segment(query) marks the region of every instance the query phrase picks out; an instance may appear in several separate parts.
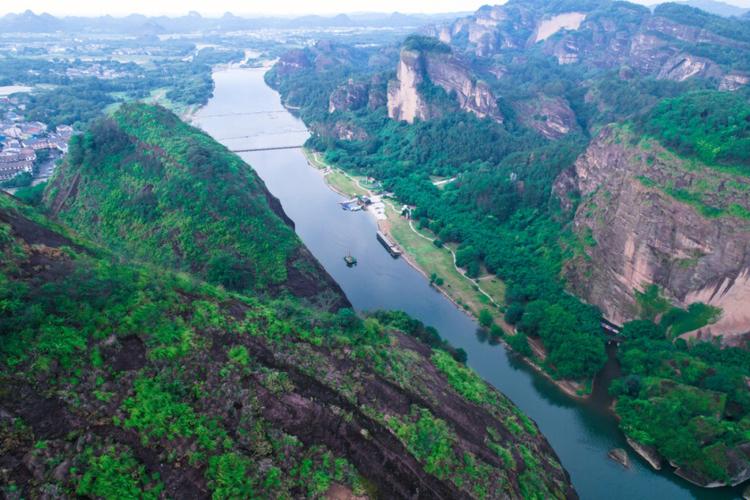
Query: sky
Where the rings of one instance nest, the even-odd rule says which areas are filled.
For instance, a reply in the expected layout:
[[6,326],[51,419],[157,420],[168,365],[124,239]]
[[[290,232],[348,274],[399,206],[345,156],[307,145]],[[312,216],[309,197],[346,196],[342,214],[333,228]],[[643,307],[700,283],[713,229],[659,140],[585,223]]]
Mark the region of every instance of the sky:
[[[344,2],[336,0],[213,0],[209,2],[203,0],[4,0],[0,0],[0,15],[10,12],[19,12],[29,9],[37,13],[47,12],[58,16],[71,15],[93,16],[107,14],[119,16],[135,13],[150,15],[182,15],[193,9],[205,16],[218,16],[228,11],[238,15],[283,15],[296,16],[308,14],[330,15],[339,13],[366,12],[438,13],[472,11],[487,3],[504,3],[503,1],[481,0],[376,0],[348,0]],[[743,7],[750,7],[750,0],[722,0],[728,3]],[[658,3],[658,0],[634,0],[638,3],[647,4]]]

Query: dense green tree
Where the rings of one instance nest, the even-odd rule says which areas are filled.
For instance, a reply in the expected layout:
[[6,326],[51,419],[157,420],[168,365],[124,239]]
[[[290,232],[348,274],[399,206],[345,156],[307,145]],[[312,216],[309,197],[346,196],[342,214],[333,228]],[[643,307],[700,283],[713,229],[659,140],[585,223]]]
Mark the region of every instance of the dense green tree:
[[491,313],[488,309],[482,309],[479,313],[478,318],[480,325],[485,328],[489,328],[493,323],[493,317]]
[[634,320],[624,324],[621,333],[626,339],[639,339],[643,338],[657,340],[664,339],[665,335],[663,329],[651,321],[645,320]]

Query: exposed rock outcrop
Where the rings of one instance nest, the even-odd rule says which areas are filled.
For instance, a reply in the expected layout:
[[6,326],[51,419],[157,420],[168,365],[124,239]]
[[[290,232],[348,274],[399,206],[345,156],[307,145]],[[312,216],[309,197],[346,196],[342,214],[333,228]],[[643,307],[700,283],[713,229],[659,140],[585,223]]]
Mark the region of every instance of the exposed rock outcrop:
[[577,129],[576,116],[566,100],[558,97],[550,97],[541,95],[534,99],[519,102],[514,106],[519,120],[524,125],[535,130],[549,139],[558,139]]
[[274,66],[274,71],[272,74],[272,83],[278,83],[282,78],[313,67],[313,63],[310,52],[302,49],[295,49],[284,53],[279,59]]
[[657,75],[657,79],[666,79],[680,82],[694,77],[709,78],[720,78],[722,74],[722,70],[714,62],[709,59],[685,53],[681,53],[669,58],[663,65]]
[[[355,111],[367,107],[370,111],[386,105],[386,79],[378,70],[391,70],[397,52],[386,50],[374,54],[349,46],[322,40],[313,46],[302,49],[295,49],[284,53],[266,75],[266,82],[272,87],[278,89],[281,82],[308,73],[322,73],[346,70],[353,76],[336,87],[329,96],[328,113],[339,111]],[[287,91],[285,103],[294,106],[305,102],[307,96],[301,91]],[[373,75],[362,78],[361,73],[365,70],[374,71]]]
[[750,221],[730,215],[731,210],[711,218],[704,216],[692,205],[679,201],[668,193],[679,189],[721,211],[734,206],[747,209],[750,203],[745,192],[746,179],[696,165],[685,169],[683,161],[651,141],[644,146],[633,144],[634,138],[623,128],[607,128],[596,138],[570,171],[558,178],[554,191],[561,193],[574,184],[582,199],[574,218],[575,231],[584,239],[591,242],[583,254],[570,261],[566,271],[572,291],[601,308],[607,318],[618,324],[635,318],[638,312],[634,292],[650,284],[657,284],[673,303],[682,307],[700,301],[723,309],[719,321],[692,335],[722,335],[726,344],[740,344],[750,330],[750,236]]
[[422,120],[429,118],[428,106],[418,91],[418,87],[424,80],[423,74],[424,70],[421,55],[418,51],[402,50],[397,69],[397,79],[389,82],[387,96],[388,116],[393,119],[411,123],[418,118]]
[[505,49],[513,49],[522,47],[527,43],[528,33],[535,30],[538,20],[531,9],[524,5],[517,3],[499,6],[483,6],[470,16],[458,19],[446,25],[430,27],[424,30],[426,34],[438,38],[443,42],[463,48],[479,57],[487,57]]
[[657,10],[654,15],[646,18],[643,24],[642,32],[651,32],[658,33],[667,39],[671,38],[692,44],[712,44],[723,45],[735,48],[746,48],[747,44],[741,41],[717,34],[701,26],[692,26],[678,22],[663,15]]
[[719,85],[719,90],[726,91],[736,91],[750,83],[750,75],[746,74],[738,73],[732,73],[727,74],[723,77]]
[[[546,53],[556,58],[559,64],[581,64],[589,68],[606,69],[627,65],[640,74],[678,81],[694,78],[715,78],[720,80],[732,73],[731,64],[722,63],[706,54],[716,53],[716,48],[725,47],[733,51],[750,50],[750,45],[741,37],[732,37],[731,30],[719,29],[686,13],[674,15],[674,8],[649,10],[645,7],[625,2],[603,2],[599,5],[570,12],[562,12],[543,3],[511,1],[502,6],[483,7],[474,14],[444,25],[425,29],[426,33],[480,58],[490,58],[506,50],[538,45]],[[730,90],[737,78],[730,77],[723,85]],[[699,46],[712,49],[699,51],[694,49]]]
[[483,118],[487,117],[502,123],[502,118],[496,98],[487,84],[473,76],[469,68],[449,52],[437,51],[403,49],[397,70],[397,78],[388,83],[388,113],[391,118],[411,123],[416,119],[425,120],[440,114],[441,110],[432,103],[421,91],[421,85],[432,84],[441,88],[454,98],[459,108]]
[[662,466],[663,458],[653,447],[642,444],[628,437],[626,439],[631,448],[639,454],[643,458],[656,470],[661,470]]
[[547,19],[540,21],[533,37],[534,42],[544,41],[556,33],[562,30],[578,30],[586,16],[586,13],[576,12],[568,12],[570,13],[559,14]]
[[315,133],[325,137],[333,137],[339,140],[348,141],[362,141],[367,140],[369,136],[363,128],[347,120],[338,120],[334,122],[326,124],[322,123],[317,123],[311,126]]
[[608,451],[608,457],[615,462],[620,463],[623,467],[628,468],[630,467],[630,461],[629,457],[627,453],[624,449],[620,448],[616,448]]
[[622,2],[596,12],[588,13],[577,28],[566,30],[540,43],[545,52],[556,57],[559,64],[568,64],[579,63],[587,67],[601,69],[618,67],[624,64],[629,64],[632,59],[631,50],[631,41],[638,33],[644,16],[648,15],[648,10],[642,7]]
[[354,82],[351,78],[347,83],[339,86],[332,92],[329,98],[329,114],[338,111],[347,111],[360,109],[367,106],[369,98],[369,89],[367,84],[359,82]]
[[340,111],[356,111],[366,107],[370,110],[374,110],[385,106],[387,102],[387,96],[386,92],[387,84],[385,77],[379,74],[375,74],[367,81],[356,81],[350,78],[347,82],[336,87],[329,97],[329,113]]

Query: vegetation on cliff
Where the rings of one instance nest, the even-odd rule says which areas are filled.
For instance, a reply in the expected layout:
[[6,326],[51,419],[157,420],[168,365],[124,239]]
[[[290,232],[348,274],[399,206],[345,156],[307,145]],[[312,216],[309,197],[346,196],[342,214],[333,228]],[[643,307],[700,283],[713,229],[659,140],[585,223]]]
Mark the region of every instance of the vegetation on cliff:
[[[616,410],[621,419],[620,426],[628,436],[643,445],[650,446],[680,469],[680,473],[696,483],[706,485],[714,482],[736,484],[748,478],[746,472],[750,463],[750,396],[747,390],[747,368],[750,364],[750,353],[746,350],[734,347],[721,348],[718,344],[710,342],[689,343],[682,339],[671,340],[677,332],[669,324],[674,322],[667,317],[656,324],[648,320],[636,320],[625,324],[622,333],[626,339],[618,353],[624,377],[615,382],[611,390],[617,398]],[[700,317],[695,311],[691,316]]]
[[703,29],[709,32],[715,33],[721,36],[750,43],[750,27],[745,23],[739,22],[735,19],[730,19],[709,13],[701,9],[673,2],[669,2],[663,4],[657,5],[654,13],[678,23]]
[[[419,492],[435,498],[531,496],[561,498],[573,494],[567,475],[535,425],[507,400],[443,350],[426,345],[444,346],[433,331],[399,313],[383,313],[362,319],[345,307],[332,313],[291,296],[271,297],[266,292],[275,275],[265,273],[243,285],[241,294],[200,280],[202,268],[176,259],[172,249],[161,250],[150,236],[161,232],[171,210],[176,229],[201,228],[205,253],[228,248],[246,249],[248,265],[263,262],[282,275],[291,248],[300,244],[292,232],[270,208],[263,189],[248,167],[211,141],[158,108],[136,106],[124,108],[113,121],[102,122],[83,137],[47,193],[50,207],[77,226],[76,235],[8,196],[0,197],[0,419],[0,435],[3,493],[10,496],[61,495],[218,498],[311,497],[348,493],[410,498]],[[265,233],[281,242],[261,252],[251,240],[225,242],[208,227],[177,216],[191,210],[176,195],[189,196],[206,211],[218,227],[229,214],[220,210],[224,202],[240,212],[249,226],[267,224]],[[152,180],[156,203],[145,203],[138,196]],[[129,217],[114,218],[110,203],[118,203]],[[97,246],[81,237],[95,235],[94,226],[102,233]],[[189,162],[190,145],[200,154],[200,163]],[[247,199],[233,193],[240,187],[250,192]],[[303,279],[286,271],[286,283]],[[242,178],[243,186],[229,185]]]
[[448,53],[452,52],[450,46],[434,38],[420,35],[412,35],[407,37],[402,44],[402,49],[415,51],[426,52]]
[[661,101],[644,118],[642,126],[644,132],[654,137],[665,146],[681,155],[696,157],[707,165],[734,167],[740,173],[750,176],[750,103],[744,94],[712,91],[690,93]]

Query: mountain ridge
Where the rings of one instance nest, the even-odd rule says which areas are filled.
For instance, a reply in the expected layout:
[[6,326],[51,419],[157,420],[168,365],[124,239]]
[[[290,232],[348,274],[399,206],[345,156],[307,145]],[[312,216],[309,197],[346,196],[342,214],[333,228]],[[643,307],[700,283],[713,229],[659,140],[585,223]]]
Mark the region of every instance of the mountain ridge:
[[[141,260],[189,272],[236,291],[265,289],[274,296],[285,291],[331,310],[350,305],[343,292],[294,234],[292,222],[258,176],[237,157],[202,132],[183,123],[165,109],[141,104],[124,105],[111,119],[102,119],[84,135],[73,139],[68,157],[51,180],[46,194],[46,204],[54,215],[90,238]],[[277,216],[271,218],[269,208]]]

